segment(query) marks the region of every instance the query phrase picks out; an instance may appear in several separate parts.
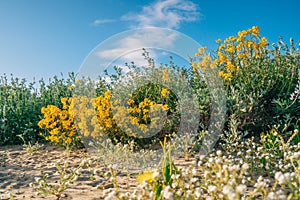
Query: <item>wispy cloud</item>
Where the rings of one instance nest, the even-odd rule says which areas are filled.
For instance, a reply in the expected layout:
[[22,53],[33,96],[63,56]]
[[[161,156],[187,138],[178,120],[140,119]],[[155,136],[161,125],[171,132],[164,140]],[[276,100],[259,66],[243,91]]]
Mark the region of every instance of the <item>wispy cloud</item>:
[[142,48],[146,48],[150,52],[151,56],[155,58],[155,52],[151,50],[154,47],[172,47],[174,42],[178,36],[177,32],[173,32],[169,30],[160,29],[152,28],[154,29],[149,28],[145,29],[139,29],[131,32],[133,33],[120,38],[115,39],[117,40],[111,42],[111,46],[116,48],[111,48],[104,50],[102,50],[96,53],[99,57],[106,59],[113,60],[119,57],[121,57],[123,61],[128,62],[134,61],[137,65],[143,65],[147,64],[146,60],[142,56],[142,52],[143,54]]
[[190,1],[180,0],[158,0],[153,3],[149,5],[143,7],[141,12],[137,13],[129,13],[121,17],[121,20],[137,22],[136,27],[147,27],[152,26],[168,28],[179,28],[182,22],[190,22],[195,21],[199,19],[200,13],[198,10],[198,6],[194,3]]
[[98,19],[91,23],[92,26],[98,26],[102,24],[116,22],[116,20],[114,19]]
[[[181,24],[184,22],[191,22],[199,20],[200,14],[199,9],[197,5],[191,1],[187,0],[157,0],[152,3],[143,7],[140,12],[134,13],[127,13],[120,18],[121,21],[128,21],[135,25],[131,28],[140,28],[121,38],[116,37],[105,49],[97,50],[95,55],[103,61],[109,62],[117,59],[121,63],[134,61],[138,65],[146,65],[147,63],[141,55],[142,53],[142,48],[146,48],[149,52],[151,56],[155,60],[162,56],[163,57],[167,57],[161,53],[157,53],[154,49],[172,49],[176,43],[180,36],[180,34],[170,30],[173,29],[179,29]],[[99,24],[111,22],[115,20],[96,20],[93,24]],[[152,27],[169,28],[168,29],[146,29]]]

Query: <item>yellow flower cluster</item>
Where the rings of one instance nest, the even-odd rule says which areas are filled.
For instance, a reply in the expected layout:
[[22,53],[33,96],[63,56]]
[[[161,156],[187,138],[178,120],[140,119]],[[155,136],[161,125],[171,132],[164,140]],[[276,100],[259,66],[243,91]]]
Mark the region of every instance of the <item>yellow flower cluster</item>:
[[162,97],[165,97],[169,95],[170,93],[170,91],[168,89],[164,88],[163,88],[161,92]]
[[104,133],[107,134],[112,131],[119,131],[114,120],[113,119],[111,107],[112,107],[111,98],[111,91],[107,91],[102,95],[95,98],[89,98],[85,96],[77,97],[74,98],[74,111],[76,114],[77,125],[81,133],[86,137],[91,136],[95,138],[103,135]]
[[199,58],[200,62],[197,63],[197,65],[194,61],[192,64],[192,66],[194,70],[201,69],[202,71],[206,71],[207,68],[215,68],[216,65],[215,64],[212,59],[210,55],[205,55],[205,53],[207,49],[207,47],[200,47],[202,48],[198,48],[198,52],[194,55]]
[[[119,121],[119,125],[123,127],[128,135],[135,137],[141,137],[143,136],[149,132],[149,128],[157,128],[159,119],[160,121],[160,115],[154,115],[161,112],[162,111],[166,111],[170,110],[167,104],[159,104],[147,98],[144,98],[144,100],[140,102],[136,105],[134,100],[131,97],[128,102],[127,101],[129,107],[127,108],[123,106],[118,106],[116,110],[117,110],[115,117],[122,120]],[[161,93],[167,95],[170,91],[166,89],[163,89]],[[125,116],[125,113],[129,113],[129,118]],[[156,117],[150,118],[151,114]],[[137,135],[138,133],[143,134],[141,135]],[[148,125],[151,124],[151,126]]]
[[155,171],[153,170],[148,170],[146,171],[145,171],[141,174],[137,176],[137,180],[139,184],[141,184],[145,182],[146,180],[148,183],[152,183],[154,181],[155,177]]
[[53,143],[62,145],[68,148],[68,147],[79,144],[81,140],[80,136],[77,134],[72,111],[71,112],[72,106],[72,98],[62,98],[61,101],[63,105],[62,109],[59,108],[53,105],[48,105],[47,107],[43,107],[41,110],[42,114],[43,112],[44,117],[43,119],[39,121],[38,125],[40,128],[48,130],[49,134],[45,136],[45,139],[52,142]]
[[251,59],[260,57],[262,55],[265,48],[268,44],[268,39],[264,37],[260,37],[260,29],[257,25],[247,30],[240,31],[236,36],[231,36],[224,40],[221,45],[221,40],[218,40],[219,44],[217,52],[218,58],[214,62],[219,65],[223,68],[219,73],[220,76],[226,80],[231,80],[233,73],[243,67],[247,66],[247,65]]
[[167,68],[166,67],[163,71],[163,81],[167,82],[170,81],[169,72]]
[[219,74],[224,80],[228,80],[230,81],[233,77],[234,72],[247,65],[251,59],[260,57],[263,53],[265,48],[268,44],[268,39],[264,37],[260,37],[260,29],[258,26],[254,26],[247,30],[240,31],[236,36],[231,36],[226,39],[222,42],[222,40],[218,39],[216,41],[219,45],[217,51],[217,58],[213,60],[210,55],[204,55],[206,51],[206,47],[204,48],[199,48],[197,53],[195,55],[196,57],[201,58],[199,63],[191,63],[194,70],[198,69],[205,70],[206,67],[214,68],[219,65],[220,69]]
[[[117,106],[115,116],[122,120],[118,122],[119,127],[117,125],[112,112],[112,95],[111,91],[107,91],[102,95],[95,98],[89,98],[85,96],[75,96],[72,98],[62,98],[61,101],[63,105],[62,109],[52,105],[42,108],[42,113],[44,114],[44,118],[38,123],[39,127],[46,129],[50,133],[45,138],[56,144],[60,144],[64,146],[68,147],[81,141],[76,131],[77,127],[80,131],[80,133],[87,137],[90,136],[97,139],[101,139],[100,137],[104,134],[107,136],[114,136],[122,132],[119,126],[123,128],[126,127],[126,134],[137,137],[137,131],[146,134],[149,130],[149,124],[151,123],[151,128],[157,127],[157,122],[160,118],[156,114],[161,111],[165,111],[169,110],[168,104],[159,104],[147,98],[140,102],[136,102],[131,97],[127,103],[129,106],[121,106],[114,102]],[[170,92],[168,89],[162,89],[161,94],[166,97]],[[129,117],[125,117],[126,113],[129,113]],[[153,114],[154,118],[150,118],[151,114]],[[136,129],[132,128],[133,126],[138,128]]]

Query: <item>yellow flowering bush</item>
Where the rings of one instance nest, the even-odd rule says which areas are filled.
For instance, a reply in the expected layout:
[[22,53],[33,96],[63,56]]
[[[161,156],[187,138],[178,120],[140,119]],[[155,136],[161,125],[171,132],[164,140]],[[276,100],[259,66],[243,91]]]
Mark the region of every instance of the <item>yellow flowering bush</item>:
[[254,26],[247,30],[240,31],[236,36],[231,36],[227,38],[223,41],[219,39],[215,41],[219,44],[217,51],[217,57],[213,60],[210,55],[205,55],[207,48],[199,48],[197,53],[195,55],[196,57],[201,58],[201,62],[197,63],[192,63],[193,68],[196,68],[204,70],[207,66],[213,68],[217,65],[220,70],[219,75],[225,80],[231,80],[237,70],[250,64],[253,59],[263,56],[263,53],[268,44],[268,38],[260,36],[260,29],[258,26]]
[[249,65],[252,60],[261,56],[262,56],[265,49],[268,44],[268,38],[260,36],[260,29],[257,25],[247,30],[240,31],[237,36],[232,36],[224,40],[223,43],[219,40],[219,46],[217,50],[217,58],[213,61],[223,67],[219,74],[219,75],[225,79],[231,80],[233,73],[238,70],[242,67]]
[[252,28],[240,31],[235,36],[231,36],[222,41],[221,39],[216,40],[218,47],[215,52],[209,54],[206,47],[199,49],[195,56],[198,61],[192,60],[192,67],[197,74],[206,73],[207,69],[215,70],[223,80],[227,96],[228,119],[234,117],[237,123],[235,125],[237,129],[247,130],[252,133],[264,131],[274,125],[279,124],[283,125],[288,124],[298,123],[298,115],[295,111],[299,109],[299,105],[292,102],[289,97],[296,87],[299,77],[299,51],[295,47],[292,40],[290,40],[290,47],[280,39],[279,43],[273,44],[270,48],[267,37],[261,37],[259,26],[253,26]]
[[[81,144],[81,138],[76,131],[76,127],[84,137],[90,137],[101,140],[101,136],[106,136],[112,139],[124,142],[127,140],[138,137],[136,133],[139,132],[145,134],[150,130],[148,129],[157,127],[157,122],[160,118],[158,117],[150,119],[151,114],[162,110],[166,111],[170,110],[167,104],[159,104],[147,98],[136,104],[135,100],[132,97],[128,102],[128,106],[118,106],[116,110],[115,116],[123,120],[117,124],[112,113],[112,92],[108,89],[104,94],[94,98],[89,98],[85,96],[75,96],[72,98],[62,98],[61,101],[63,105],[62,109],[58,108],[57,106],[51,105],[42,108],[42,113],[45,117],[37,124],[42,128],[47,130],[49,134],[45,134],[45,139],[57,144],[67,147],[74,146]],[[163,89],[161,92],[164,97],[170,93],[167,89]],[[129,113],[129,117],[125,117],[125,113]],[[147,126],[151,123],[151,127]]]
[[101,140],[104,135],[114,139],[116,133],[120,133],[122,132],[117,126],[112,114],[112,108],[111,110],[112,104],[111,98],[112,94],[111,91],[105,91],[104,94],[94,98],[89,98],[85,96],[78,97],[74,97],[74,113],[76,113],[76,124],[81,134],[87,137],[91,136],[93,138]]
[[81,137],[77,134],[76,129],[73,118],[72,105],[72,98],[61,98],[62,105],[62,109],[58,108],[57,106],[51,105],[42,108],[41,111],[45,118],[39,121],[38,126],[43,129],[47,130],[47,132],[41,135],[45,136],[45,139],[53,143],[61,145],[67,148],[81,145]]
[[[121,119],[118,124],[119,126],[123,127],[123,130],[130,136],[136,137],[143,138],[149,133],[149,129],[153,129],[158,128],[158,121],[161,119],[159,114],[154,117],[150,118],[151,114],[154,114],[156,112],[160,113],[160,111],[168,111],[169,109],[168,105],[166,104],[159,104],[147,98],[143,98],[145,99],[137,104],[139,105],[135,105],[133,98],[128,101],[129,106],[127,109],[125,106],[121,106],[117,107],[115,115],[116,118]],[[129,113],[129,117],[126,116],[125,113]]]

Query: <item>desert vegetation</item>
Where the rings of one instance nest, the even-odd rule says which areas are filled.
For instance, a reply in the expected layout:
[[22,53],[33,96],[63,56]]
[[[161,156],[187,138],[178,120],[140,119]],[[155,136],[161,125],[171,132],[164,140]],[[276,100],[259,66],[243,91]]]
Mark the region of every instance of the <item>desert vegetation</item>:
[[[62,159],[54,163],[53,174],[46,173],[42,170],[31,183],[25,186],[35,195],[28,197],[5,188],[0,190],[3,199],[26,199],[37,198],[44,195],[50,199],[67,199],[70,187],[85,177],[91,182],[97,183],[95,187],[99,194],[95,199],[268,199],[300,199],[300,150],[299,119],[300,112],[299,89],[300,79],[299,46],[291,39],[285,43],[281,37],[275,44],[269,44],[268,38],[261,36],[258,25],[222,40],[217,38],[218,49],[210,51],[205,47],[200,47],[193,57],[189,58],[190,63],[188,67],[177,66],[171,58],[168,64],[157,64],[145,49],[143,56],[148,63],[146,67],[137,66],[133,63],[125,65],[130,69],[128,73],[124,73],[121,67],[115,66],[113,72],[107,70],[105,76],[93,81],[87,77],[77,77],[75,73],[70,73],[68,77],[55,77],[47,82],[43,80],[31,83],[11,76],[3,75],[0,80],[0,145],[4,147],[11,145],[22,145],[29,157],[39,155],[45,144],[63,147],[62,157],[67,158],[77,152],[80,156],[79,162],[73,163],[68,159]],[[4,170],[6,165],[14,162],[8,152],[2,151],[0,165]],[[213,137],[217,139],[213,149],[207,148],[202,151],[206,141]],[[86,148],[94,151],[89,154]],[[52,180],[51,175],[57,177]],[[100,185],[99,180],[104,180]]]

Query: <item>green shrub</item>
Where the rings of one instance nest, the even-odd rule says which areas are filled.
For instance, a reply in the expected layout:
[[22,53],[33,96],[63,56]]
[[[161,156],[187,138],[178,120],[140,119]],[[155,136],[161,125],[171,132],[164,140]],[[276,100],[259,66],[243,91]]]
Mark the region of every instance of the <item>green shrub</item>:
[[30,141],[34,143],[35,142],[42,139],[39,135],[41,130],[38,126],[38,122],[42,117],[41,108],[50,104],[62,106],[60,100],[63,97],[67,97],[71,96],[70,86],[71,86],[75,79],[74,73],[70,73],[68,79],[54,77],[53,79],[49,79],[49,83],[47,85],[44,80],[40,80],[38,83],[34,82],[29,83],[24,79],[15,78],[11,75],[10,81],[6,75],[0,76],[0,145],[15,144],[21,144],[22,141],[18,135],[22,136],[26,142]]

